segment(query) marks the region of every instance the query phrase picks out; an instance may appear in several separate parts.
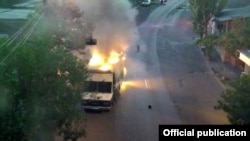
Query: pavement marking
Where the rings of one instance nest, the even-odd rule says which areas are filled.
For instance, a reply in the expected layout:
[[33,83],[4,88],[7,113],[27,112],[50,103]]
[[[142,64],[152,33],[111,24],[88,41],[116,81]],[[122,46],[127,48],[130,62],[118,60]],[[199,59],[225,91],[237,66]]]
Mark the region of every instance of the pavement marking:
[[145,80],[145,85],[147,89],[148,87],[147,80],[145,78],[144,82]]

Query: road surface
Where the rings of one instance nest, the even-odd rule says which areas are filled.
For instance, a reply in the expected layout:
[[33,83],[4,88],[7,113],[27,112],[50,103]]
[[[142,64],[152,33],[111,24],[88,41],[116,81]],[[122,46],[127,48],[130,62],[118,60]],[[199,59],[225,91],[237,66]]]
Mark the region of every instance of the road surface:
[[[113,109],[109,112],[97,113],[88,113],[86,126],[88,132],[87,137],[80,140],[93,141],[158,141],[158,124],[227,124],[226,115],[220,111],[217,111],[213,108],[223,89],[214,77],[209,68],[206,64],[203,56],[199,49],[194,43],[194,35],[192,31],[192,24],[190,20],[190,12],[186,9],[178,9],[179,6],[187,3],[187,0],[168,0],[167,4],[156,8],[149,16],[145,22],[138,26],[138,32],[140,36],[139,44],[141,49],[137,52],[136,47],[130,49],[128,53],[127,67],[128,73],[126,77],[126,81],[121,94]],[[150,110],[148,107],[149,105],[153,107]]]

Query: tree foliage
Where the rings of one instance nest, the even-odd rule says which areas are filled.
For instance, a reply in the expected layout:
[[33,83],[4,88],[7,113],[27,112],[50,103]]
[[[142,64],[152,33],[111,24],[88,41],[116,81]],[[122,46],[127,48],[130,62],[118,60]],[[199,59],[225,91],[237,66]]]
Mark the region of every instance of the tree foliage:
[[227,113],[229,121],[233,124],[250,124],[250,74],[246,75],[244,75],[231,84],[232,88],[228,89],[223,93],[221,97],[222,99],[218,101],[217,105],[214,107],[217,109],[221,109]]
[[[84,90],[85,86],[85,82],[88,75],[85,62],[80,61],[64,48],[79,48],[83,49],[85,46],[85,42],[84,38],[93,30],[88,30],[88,26],[82,20],[82,15],[78,8],[74,4],[66,3],[58,8],[51,5],[45,8],[45,15],[40,23],[26,43],[17,45],[21,40],[16,40],[10,45],[5,45],[0,47],[0,62],[11,52],[11,56],[7,60],[0,64],[0,128],[1,132],[0,136],[0,140],[12,141],[13,140],[27,141],[32,140],[42,141],[47,140],[53,140],[55,134],[63,136],[65,140],[70,140],[74,141],[80,137],[85,135],[84,114],[80,108],[81,98],[81,94]],[[1,43],[7,41],[1,39]]]
[[196,41],[196,44],[199,44],[206,47],[205,54],[208,58],[209,57],[211,56],[211,52],[215,44],[216,46],[218,37],[215,35],[207,35],[207,36]]
[[207,26],[209,21],[212,17],[212,16],[216,15],[223,9],[227,2],[227,0],[189,0],[191,8],[190,7],[191,11],[193,24],[194,29],[199,36],[200,34],[200,37],[205,37],[207,34]]
[[51,3],[49,1],[45,8],[45,19],[47,23],[47,27],[55,37],[58,45],[59,44],[64,45],[66,49],[72,50],[73,49],[80,49],[85,47],[85,39],[89,38],[92,34],[94,27],[84,19],[84,12],[80,10],[80,9],[75,2],[75,1],[70,0],[66,0],[62,2],[64,3]]
[[68,53],[58,46],[54,46],[55,44],[51,36],[42,35],[39,39],[33,39],[31,43],[27,43],[16,50],[12,57],[7,60],[4,65],[1,65],[0,74],[0,88],[5,89],[4,99],[5,99],[4,103],[9,103],[1,108],[0,125],[1,131],[0,140],[18,140],[22,141],[37,140],[53,140],[54,133],[63,133],[64,137],[70,139],[77,138],[84,135],[84,129],[82,125],[84,118],[79,106],[81,99],[81,94],[84,89],[87,74],[84,62],[77,61],[75,57]]
[[226,50],[231,53],[233,53],[238,49],[250,49],[250,42],[249,38],[250,34],[250,28],[249,26],[250,22],[250,18],[243,18],[241,19],[236,19],[232,21],[232,26],[230,31],[221,36],[221,37],[218,42],[218,44]]

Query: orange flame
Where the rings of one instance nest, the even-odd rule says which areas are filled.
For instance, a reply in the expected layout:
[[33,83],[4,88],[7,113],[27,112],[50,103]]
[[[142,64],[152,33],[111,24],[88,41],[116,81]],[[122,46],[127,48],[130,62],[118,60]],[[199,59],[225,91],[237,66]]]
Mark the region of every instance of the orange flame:
[[125,55],[124,57],[123,55],[122,60],[125,61],[126,59]]
[[[127,58],[123,57],[122,58],[122,53],[118,53],[115,51],[114,50],[110,52],[110,54],[105,60],[105,56],[101,55],[102,54],[95,49],[92,53],[92,57],[89,62],[89,66],[92,67],[96,67],[96,68],[101,70],[104,71],[111,70],[114,64],[118,63],[120,60],[124,60],[123,61]],[[125,69],[122,71],[126,71]]]
[[111,64],[115,64],[119,62],[119,58],[117,57],[110,57],[108,60],[109,63]]
[[114,51],[111,51],[108,61],[110,64],[115,64],[119,62],[120,60],[120,58],[119,58],[121,54],[118,53]]
[[106,71],[111,70],[111,65],[107,64],[103,64],[99,69],[103,71]]
[[128,75],[127,74],[127,69],[125,67],[123,68],[124,76]]
[[104,60],[100,53],[95,50],[94,52],[93,50],[93,54],[92,57],[89,62],[89,66],[98,66],[104,63]]

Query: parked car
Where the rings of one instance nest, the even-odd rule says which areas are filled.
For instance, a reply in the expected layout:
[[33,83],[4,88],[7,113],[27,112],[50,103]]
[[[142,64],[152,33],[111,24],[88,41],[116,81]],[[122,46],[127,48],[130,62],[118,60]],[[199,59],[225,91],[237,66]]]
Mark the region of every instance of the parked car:
[[151,0],[141,0],[141,5],[144,6],[150,6],[151,4]]
[[165,4],[167,1],[168,0],[159,0],[161,4]]

